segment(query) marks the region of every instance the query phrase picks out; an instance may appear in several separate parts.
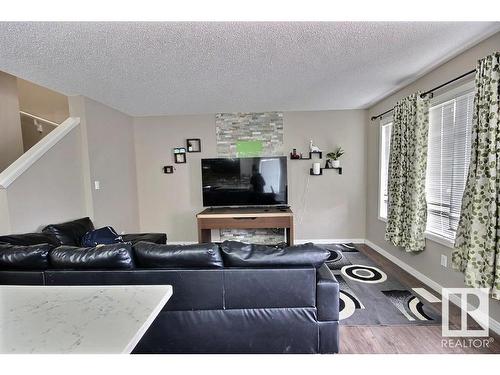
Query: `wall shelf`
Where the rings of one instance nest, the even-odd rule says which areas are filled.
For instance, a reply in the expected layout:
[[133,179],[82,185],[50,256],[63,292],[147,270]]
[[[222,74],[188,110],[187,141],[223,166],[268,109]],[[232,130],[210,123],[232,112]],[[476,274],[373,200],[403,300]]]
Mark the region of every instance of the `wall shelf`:
[[318,158],[321,159],[322,159],[322,152],[318,152],[316,151],[314,152],[309,152],[309,157],[293,158],[290,155],[290,160],[309,160],[313,159],[313,155],[318,155]]
[[313,168],[310,168],[310,175],[315,176],[319,176],[323,174],[323,169],[325,168],[320,168],[320,173],[318,174],[314,174],[313,172]]
[[321,168],[324,169],[328,169],[332,170],[333,169],[337,170],[338,174],[341,175],[342,173],[342,167],[334,168],[336,167],[330,167],[328,168]]

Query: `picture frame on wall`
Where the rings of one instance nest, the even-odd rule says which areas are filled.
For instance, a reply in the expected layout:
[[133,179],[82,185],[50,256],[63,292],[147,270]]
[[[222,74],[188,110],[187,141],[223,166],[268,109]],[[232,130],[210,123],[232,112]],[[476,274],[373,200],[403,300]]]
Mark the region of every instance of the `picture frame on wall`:
[[163,168],[163,172],[166,174],[170,174],[174,173],[174,167],[172,166],[164,166]]
[[187,152],[192,153],[201,152],[201,139],[197,138],[193,138],[191,139],[187,139],[186,146],[187,144]]
[[186,148],[182,147],[178,147],[174,148],[174,162],[177,164],[181,164],[186,163]]

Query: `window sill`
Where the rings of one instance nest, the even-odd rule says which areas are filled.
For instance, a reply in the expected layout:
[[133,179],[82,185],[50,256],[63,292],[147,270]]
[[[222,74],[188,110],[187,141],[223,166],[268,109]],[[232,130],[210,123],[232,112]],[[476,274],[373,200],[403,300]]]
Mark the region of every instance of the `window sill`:
[[426,239],[430,240],[437,243],[450,248],[454,248],[454,241],[451,240],[447,238],[434,234],[427,232],[425,232],[425,235]]

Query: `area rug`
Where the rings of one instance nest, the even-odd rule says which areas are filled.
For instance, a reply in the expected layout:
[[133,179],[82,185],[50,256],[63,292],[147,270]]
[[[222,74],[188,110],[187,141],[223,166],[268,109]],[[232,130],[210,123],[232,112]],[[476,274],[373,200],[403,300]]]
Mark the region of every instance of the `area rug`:
[[415,294],[392,277],[388,275],[365,255],[357,250],[354,244],[344,244],[318,245],[329,250],[331,254],[327,264],[339,282],[340,292],[340,324],[347,326],[370,325],[434,325],[441,324],[441,315],[422,300]]

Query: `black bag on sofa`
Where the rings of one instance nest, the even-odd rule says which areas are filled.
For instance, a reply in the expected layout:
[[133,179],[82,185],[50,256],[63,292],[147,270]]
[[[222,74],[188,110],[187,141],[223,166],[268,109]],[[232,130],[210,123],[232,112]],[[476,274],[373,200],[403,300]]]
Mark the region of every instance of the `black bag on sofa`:
[[88,232],[82,237],[81,242],[81,247],[93,247],[102,244],[112,244],[119,243],[123,242],[122,238],[110,225],[105,227],[101,228]]

